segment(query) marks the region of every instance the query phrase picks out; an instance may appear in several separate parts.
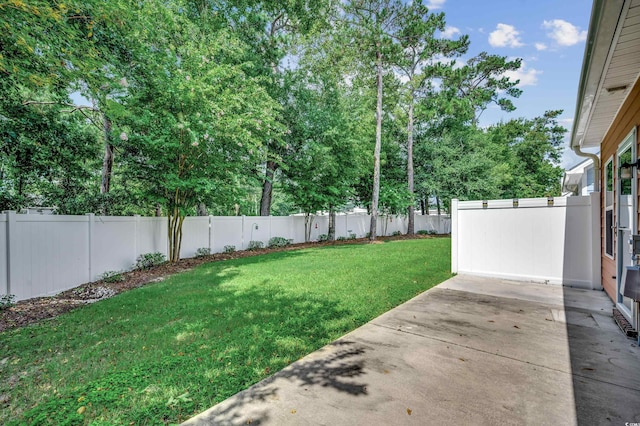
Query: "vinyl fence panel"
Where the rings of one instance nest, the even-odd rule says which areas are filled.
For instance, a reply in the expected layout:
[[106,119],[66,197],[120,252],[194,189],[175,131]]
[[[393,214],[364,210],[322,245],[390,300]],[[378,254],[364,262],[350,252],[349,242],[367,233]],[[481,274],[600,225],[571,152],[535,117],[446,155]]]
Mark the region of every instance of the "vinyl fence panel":
[[516,203],[512,200],[489,200],[486,204],[481,201],[452,202],[452,272],[565,285],[596,289],[600,288],[600,266],[599,193],[583,197],[558,197],[551,199],[521,199]]
[[[105,272],[129,270],[135,265],[138,256],[145,253],[160,252],[166,256],[168,252],[167,217],[126,217],[98,216],[91,214],[80,216],[36,215],[7,212],[0,214],[0,294],[14,294],[18,300],[55,294],[81,284],[99,279]],[[236,251],[248,248],[250,241],[261,241],[265,247],[272,237],[283,237],[299,244],[305,241],[305,216],[273,217],[206,217],[186,217],[183,227],[181,257],[193,257],[198,248],[209,248],[212,253],[224,252],[225,246],[235,246]],[[336,237],[348,237],[353,233],[358,238],[365,237],[369,230],[370,216],[365,214],[337,214],[336,219]],[[382,236],[386,224],[386,234],[390,236],[394,231],[406,232],[406,217],[387,217],[381,216],[378,221],[378,235]],[[320,235],[328,233],[328,215],[313,216],[311,227],[311,241],[317,241]],[[450,230],[446,226],[441,226],[441,218],[416,216],[416,230],[436,228],[446,233]]]
[[0,295],[10,294],[11,293],[8,287],[8,274],[7,255],[8,257],[7,248],[8,247],[7,240],[7,214],[2,213],[0,216]]

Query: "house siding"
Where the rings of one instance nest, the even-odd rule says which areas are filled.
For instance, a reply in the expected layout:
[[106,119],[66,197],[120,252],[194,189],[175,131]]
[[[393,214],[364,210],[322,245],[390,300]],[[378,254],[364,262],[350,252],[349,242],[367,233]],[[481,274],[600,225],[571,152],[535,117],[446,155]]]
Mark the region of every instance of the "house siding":
[[[601,157],[602,166],[600,170],[601,194],[601,254],[602,284],[605,291],[613,301],[616,301],[616,259],[605,255],[604,243],[605,245],[604,226],[605,202],[604,198],[606,191],[604,184],[605,163],[609,158],[613,156],[616,168],[616,153],[619,145],[633,129],[640,125],[640,79],[635,84],[601,143]],[[616,203],[617,193],[617,176],[614,176],[614,215],[617,207]],[[614,247],[617,247],[617,235],[614,235]],[[617,255],[615,248],[613,256]],[[639,151],[636,145],[636,152],[640,152]],[[614,223],[616,223],[616,219],[614,216]],[[638,218],[640,224],[640,215]]]

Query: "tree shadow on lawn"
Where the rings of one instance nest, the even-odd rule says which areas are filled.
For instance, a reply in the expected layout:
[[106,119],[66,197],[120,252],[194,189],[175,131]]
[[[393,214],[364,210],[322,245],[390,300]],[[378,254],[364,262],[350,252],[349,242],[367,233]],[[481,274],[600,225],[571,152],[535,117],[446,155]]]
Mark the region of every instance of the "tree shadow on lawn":
[[[45,368],[49,374],[26,377],[7,391],[13,396],[9,404],[12,412],[26,411],[19,418],[3,420],[17,423],[47,419],[51,424],[88,421],[101,417],[108,422],[175,422],[184,420],[239,392],[359,326],[359,321],[330,294],[296,294],[267,281],[242,287],[224,285],[236,276],[237,271],[225,271],[225,262],[201,267],[159,283],[130,291],[61,316],[54,320],[7,336],[4,356],[19,357],[26,361],[15,367],[26,372],[30,367]],[[294,364],[282,373],[284,378],[299,381],[301,386],[323,386],[352,395],[366,395],[366,384],[353,381],[364,373],[361,356],[364,350],[347,341],[330,346],[335,349],[328,357]],[[277,389],[255,388],[252,398],[236,397],[236,410],[257,399],[277,394]],[[28,390],[49,386],[58,390],[55,395],[34,394]],[[301,252],[284,252],[265,257],[276,258],[299,256]],[[66,360],[74,358],[84,360],[70,369]],[[239,260],[242,264],[269,261],[257,258]],[[201,279],[201,268],[211,268],[212,273]],[[253,424],[265,418],[264,414],[252,418]],[[80,406],[89,407],[83,414],[77,414]],[[4,392],[5,383],[0,383],[0,393]],[[177,398],[187,392],[189,397]],[[193,279],[200,279],[196,286]]]
[[[276,417],[288,417],[292,406],[299,403],[303,406],[312,401],[316,404],[318,388],[330,388],[339,393],[345,393],[352,396],[367,395],[366,384],[354,380],[365,374],[363,356],[365,348],[353,341],[339,340],[298,361],[272,376],[235,395],[187,422],[187,425],[230,425],[261,424],[273,417],[270,413],[274,413]],[[294,400],[283,400],[284,395],[279,395],[280,386],[285,385],[284,381],[289,381],[304,389],[304,393],[295,392]],[[284,391],[285,395],[291,393]]]

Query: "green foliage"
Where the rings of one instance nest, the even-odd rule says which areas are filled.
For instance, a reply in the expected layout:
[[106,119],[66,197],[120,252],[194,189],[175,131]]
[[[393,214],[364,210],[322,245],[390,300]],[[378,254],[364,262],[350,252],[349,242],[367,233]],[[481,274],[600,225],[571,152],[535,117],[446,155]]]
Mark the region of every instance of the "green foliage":
[[328,234],[319,234],[318,237],[318,242],[323,242],[328,241]]
[[207,247],[201,247],[196,250],[195,255],[196,258],[200,258],[208,256],[211,254],[211,249]]
[[420,230],[416,232],[419,235],[435,235],[438,233],[434,230]]
[[0,295],[0,311],[3,310],[7,309],[13,306],[14,306],[15,296],[16,295],[10,294],[3,294],[5,295]]
[[290,240],[287,239],[283,237],[271,237],[268,243],[268,247],[270,248],[275,247],[284,247],[290,244]]
[[355,240],[357,237],[358,236],[354,233],[350,233],[347,238],[349,240]]
[[261,241],[251,240],[253,241],[249,241],[248,247],[247,250],[256,250],[261,249],[264,247],[264,243]]
[[155,266],[158,266],[166,262],[166,256],[159,252],[155,252],[151,253],[146,253],[139,255],[136,261],[135,268],[138,269],[149,269]]
[[345,241],[348,239],[344,236],[340,236],[336,238],[336,241]]
[[99,280],[109,283],[114,283],[121,282],[125,280],[125,278],[122,271],[106,271],[99,276]]
[[236,250],[236,246],[234,245],[225,245],[223,251],[224,249],[224,253],[234,253]]
[[392,232],[391,236],[399,236],[403,234],[399,231],[395,231],[393,232]]
[[[157,283],[147,285],[26,328],[0,333],[3,357],[9,359],[2,367],[2,377],[21,377],[12,387],[8,380],[0,380],[0,394],[9,394],[11,398],[0,412],[0,424],[113,424],[180,423],[276,372],[394,307],[450,277],[450,241],[446,239],[425,239],[374,245],[351,245],[273,253],[260,258],[247,258],[205,264]],[[42,392],[43,387],[57,392]]]

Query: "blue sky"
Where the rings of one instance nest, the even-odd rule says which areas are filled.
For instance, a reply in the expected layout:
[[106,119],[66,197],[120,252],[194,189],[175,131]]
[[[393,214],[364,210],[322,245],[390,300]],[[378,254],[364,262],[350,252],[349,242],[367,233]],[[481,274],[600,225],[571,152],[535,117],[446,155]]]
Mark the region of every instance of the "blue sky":
[[[490,108],[482,116],[480,122],[484,126],[518,117],[530,118],[541,115],[547,110],[562,109],[561,124],[570,131],[574,116],[577,92],[592,4],[590,0],[491,0],[487,1],[469,0],[423,0],[433,12],[445,12],[448,33],[454,37],[463,34],[469,34],[471,44],[466,58],[472,57],[483,51],[513,58],[523,58],[523,67],[514,77],[519,79],[523,94],[513,102],[517,108],[513,113],[505,113],[496,108]],[[562,165],[571,165],[580,161],[577,157],[566,154]]]

